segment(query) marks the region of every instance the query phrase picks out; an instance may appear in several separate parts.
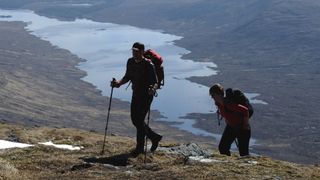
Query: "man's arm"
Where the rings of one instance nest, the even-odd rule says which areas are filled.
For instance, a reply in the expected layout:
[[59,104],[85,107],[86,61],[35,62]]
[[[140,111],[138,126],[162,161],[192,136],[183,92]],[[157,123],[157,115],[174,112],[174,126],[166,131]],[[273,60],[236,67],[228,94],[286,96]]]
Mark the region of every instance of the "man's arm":
[[156,91],[158,87],[158,81],[156,73],[154,64],[153,63],[148,61],[148,73],[149,87],[150,87],[148,91],[149,95],[153,95]]
[[128,82],[129,80],[130,82],[130,74],[129,72],[130,64],[129,60],[130,62],[130,59],[127,61],[126,72],[122,79],[118,81],[117,80],[113,80],[110,85],[111,87],[115,87],[118,88],[122,85]]
[[234,112],[237,112],[241,114],[243,118],[242,128],[247,129],[249,128],[249,112],[248,108],[244,106],[245,105],[231,103],[231,104],[228,105],[228,109]]
[[122,78],[122,79],[118,81],[116,80],[111,82],[111,87],[115,87],[118,88],[122,85],[128,82],[129,80],[125,78]]

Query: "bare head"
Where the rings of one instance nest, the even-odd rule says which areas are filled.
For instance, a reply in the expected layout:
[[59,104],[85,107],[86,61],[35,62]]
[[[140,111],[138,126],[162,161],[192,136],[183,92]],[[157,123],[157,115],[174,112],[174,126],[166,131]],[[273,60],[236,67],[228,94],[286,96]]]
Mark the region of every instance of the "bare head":
[[213,98],[216,103],[223,103],[224,91],[224,89],[222,85],[218,83],[214,84],[209,90],[209,93],[212,98]]
[[214,84],[209,90],[209,94],[213,97],[215,95],[224,96],[224,89],[222,85],[218,83]]

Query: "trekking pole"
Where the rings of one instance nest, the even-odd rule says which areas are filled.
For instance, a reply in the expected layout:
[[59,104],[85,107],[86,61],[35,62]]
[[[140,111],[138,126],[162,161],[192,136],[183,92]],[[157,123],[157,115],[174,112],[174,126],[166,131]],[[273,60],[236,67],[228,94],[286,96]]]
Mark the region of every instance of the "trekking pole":
[[220,127],[220,123],[223,118],[220,113],[219,109],[217,108],[216,114],[217,114],[218,124]]
[[[144,163],[146,163],[147,149],[147,141],[148,143],[147,138],[147,134],[145,137],[145,152]],[[147,126],[149,126],[150,114],[150,106],[149,108],[147,120]]]
[[[112,99],[113,92],[113,88],[114,88],[112,85],[111,90],[111,94],[109,100],[109,104],[107,116],[107,120],[105,130],[103,145],[101,153],[102,156],[104,153],[105,144],[107,132],[108,125],[110,112]],[[113,77],[112,82],[114,82],[117,80],[114,78]]]
[[[152,99],[151,97],[150,102],[147,118],[147,126],[149,127],[150,118],[151,104]],[[144,163],[146,163],[147,149],[147,132],[145,132],[145,152]],[[144,131],[147,131],[147,128],[145,128],[146,130]]]

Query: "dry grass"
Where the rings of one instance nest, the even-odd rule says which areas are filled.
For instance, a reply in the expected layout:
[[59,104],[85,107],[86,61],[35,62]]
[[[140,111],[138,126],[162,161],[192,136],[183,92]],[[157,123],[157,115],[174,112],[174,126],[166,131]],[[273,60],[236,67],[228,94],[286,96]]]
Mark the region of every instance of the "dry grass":
[[[147,159],[147,163],[144,163],[144,155],[141,155],[136,158],[129,157],[127,152],[134,147],[134,139],[116,136],[107,136],[107,141],[104,155],[100,155],[103,139],[103,135],[80,130],[72,129],[36,128],[27,129],[17,126],[0,124],[0,139],[6,139],[9,132],[14,133],[22,142],[27,143],[37,144],[37,142],[51,140],[55,143],[63,143],[83,146],[84,148],[78,151],[70,151],[42,145],[37,145],[30,148],[1,150],[0,157],[1,179],[14,179],[18,177],[25,179],[320,179],[320,168],[315,166],[309,166],[279,161],[266,157],[250,157],[240,158],[235,155],[228,157],[220,155],[214,151],[211,158],[217,161],[210,163],[202,163],[195,161],[187,160],[183,156],[171,154],[159,151],[154,154],[148,154]],[[172,142],[164,142],[160,145],[168,147],[175,145]]]
[[0,179],[17,179],[19,176],[18,171],[13,165],[1,158],[0,159]]

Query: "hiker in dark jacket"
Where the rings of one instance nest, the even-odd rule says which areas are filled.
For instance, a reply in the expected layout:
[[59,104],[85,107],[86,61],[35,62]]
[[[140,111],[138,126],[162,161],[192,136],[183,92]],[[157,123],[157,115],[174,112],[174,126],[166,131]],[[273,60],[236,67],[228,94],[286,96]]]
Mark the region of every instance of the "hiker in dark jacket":
[[159,142],[162,138],[162,136],[154,132],[145,122],[145,117],[149,110],[156,90],[158,86],[157,83],[157,78],[154,67],[150,60],[147,59],[143,56],[144,52],[144,44],[137,42],[132,45],[132,57],[128,59],[127,64],[126,72],[124,76],[121,80],[112,82],[110,85],[117,88],[131,80],[133,93],[131,103],[131,118],[133,125],[137,128],[136,143],[136,147],[132,154],[134,157],[144,152],[144,142],[145,136],[151,140],[152,144],[150,149],[152,152],[156,150],[158,146]]
[[251,131],[249,123],[249,112],[248,108],[243,105],[228,101],[224,96],[224,91],[223,87],[219,84],[215,84],[210,88],[209,92],[211,96],[214,100],[218,108],[217,114],[218,112],[225,119],[226,125],[225,129],[221,138],[219,145],[219,150],[220,154],[224,154],[230,156],[230,150],[232,143],[236,140],[237,145],[239,150],[240,156],[244,156],[249,155],[249,143],[251,135]]

